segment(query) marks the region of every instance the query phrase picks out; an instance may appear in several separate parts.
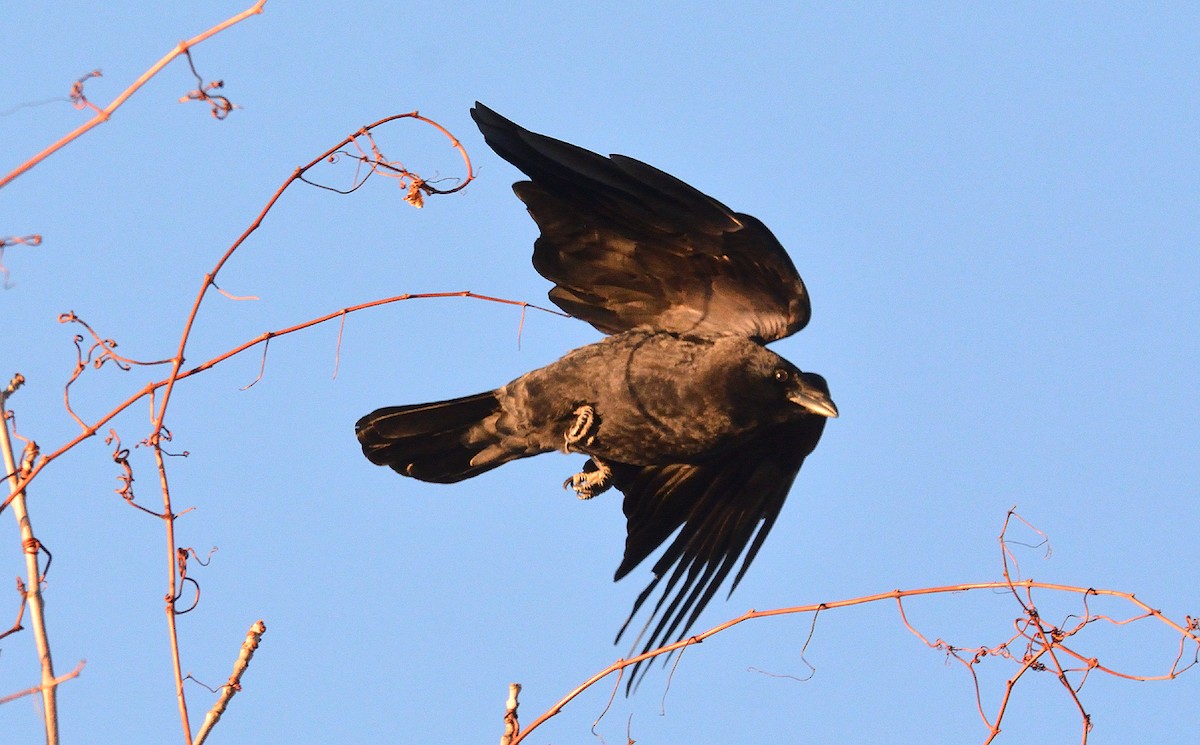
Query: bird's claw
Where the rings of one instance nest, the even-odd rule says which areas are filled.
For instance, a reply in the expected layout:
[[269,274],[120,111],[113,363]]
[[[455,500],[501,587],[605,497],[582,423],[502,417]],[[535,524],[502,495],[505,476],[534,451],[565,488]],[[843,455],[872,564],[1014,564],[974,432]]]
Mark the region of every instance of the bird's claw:
[[584,404],[577,407],[574,411],[575,420],[564,434],[564,451],[571,451],[571,446],[581,443],[585,446],[591,445],[598,431],[599,421],[594,408],[590,405]]
[[570,488],[574,490],[578,498],[584,500],[590,499],[605,491],[612,486],[611,478],[612,472],[610,467],[593,457],[586,462],[583,470],[564,481],[563,488]]

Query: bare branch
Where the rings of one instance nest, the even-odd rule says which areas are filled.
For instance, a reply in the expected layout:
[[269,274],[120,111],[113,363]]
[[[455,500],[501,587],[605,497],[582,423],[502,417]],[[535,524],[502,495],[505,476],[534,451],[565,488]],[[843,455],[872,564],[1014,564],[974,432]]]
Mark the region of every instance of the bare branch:
[[55,677],[45,617],[41,587],[43,574],[39,566],[40,543],[35,537],[25,501],[26,492],[18,475],[29,471],[28,461],[35,457],[36,445],[31,442],[26,445],[27,456],[23,460],[21,468],[17,467],[9,433],[9,420],[4,407],[6,400],[24,381],[19,375],[13,378],[0,401],[0,456],[9,475],[7,479],[9,485],[13,516],[17,521],[25,554],[27,583],[26,597],[41,670],[41,685],[35,690],[41,692],[47,745],[58,745],[58,728],[56,687],[58,683]]
[[265,623],[260,619],[250,628],[234,666],[233,672],[228,680],[221,690],[221,695],[207,714],[205,720],[195,738],[194,745],[202,745],[216,723],[220,720],[233,696],[242,689],[240,683],[257,648],[265,631]]
[[[1200,655],[1200,623],[1189,615],[1185,624],[1175,622],[1150,607],[1130,593],[1009,578],[1001,581],[892,591],[854,598],[793,607],[759,611],[753,610],[696,635],[628,659],[620,659],[593,675],[566,695],[517,735],[510,745],[517,745],[544,723],[558,714],[575,698],[600,681],[638,663],[688,647],[746,621],[773,616],[813,613],[888,600],[899,602],[904,598],[984,590],[1007,590],[1013,592],[1021,607],[1037,612],[1015,592],[1019,589],[1027,594],[1037,589],[1088,596],[1101,595],[1122,599],[1145,611],[1139,618],[1153,618],[1180,633],[1182,645],[1194,645]],[[974,665],[990,655],[1019,662],[1019,668],[1007,681],[996,715],[990,719],[985,715],[976,676],[975,684],[980,715],[988,729],[987,743],[992,742],[998,734],[1016,683],[1029,671],[1055,673],[1068,689],[1078,704],[1077,687],[1070,686],[1066,670],[1057,665],[1048,668],[1042,661],[1043,657],[1059,651],[1067,651],[1062,642],[1076,631],[1082,630],[1086,624],[1081,624],[1069,632],[1046,626],[1039,627],[1027,617],[1021,618],[1030,626],[1014,637],[1036,640],[1018,660],[1007,652],[1012,639],[995,648],[981,647],[975,650],[973,660],[966,660],[958,654],[963,649],[939,640],[931,642],[908,622],[900,605],[901,616],[905,626],[928,646],[945,651],[966,666],[975,677]],[[1189,667],[1177,668],[1182,651],[1166,674],[1157,676],[1120,675],[1135,680],[1172,680]],[[1085,739],[1091,725],[1090,718],[1079,703]],[[1101,668],[1090,664],[1083,672]]]

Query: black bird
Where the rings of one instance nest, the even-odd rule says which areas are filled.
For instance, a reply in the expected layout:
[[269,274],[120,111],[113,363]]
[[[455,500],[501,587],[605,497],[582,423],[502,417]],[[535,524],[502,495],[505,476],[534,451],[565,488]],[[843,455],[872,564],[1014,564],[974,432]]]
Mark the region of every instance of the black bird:
[[807,455],[815,448],[828,417],[838,416],[823,377],[801,370],[763,345],[803,329],[810,317],[809,294],[784,248],[759,220],[731,209],[679,180],[640,161],[620,155],[605,156],[526,130],[478,103],[471,113],[489,146],[530,178],[512,187],[541,229],[532,254],[535,270],[555,284],[548,295],[556,305],[610,336],[489,392],[446,401],[379,409],[357,421],[356,434],[369,461],[423,481],[449,483],[473,477],[512,460],[556,450],[589,455],[582,471],[565,481],[583,499],[614,486],[624,494],[627,535],[624,557],[614,576],[618,581],[675,534],[617,636],[618,640],[654,590],[665,581],[645,629],[658,619],[645,644],[644,651],[683,636],[744,553],[729,592],[736,587],[767,536]]

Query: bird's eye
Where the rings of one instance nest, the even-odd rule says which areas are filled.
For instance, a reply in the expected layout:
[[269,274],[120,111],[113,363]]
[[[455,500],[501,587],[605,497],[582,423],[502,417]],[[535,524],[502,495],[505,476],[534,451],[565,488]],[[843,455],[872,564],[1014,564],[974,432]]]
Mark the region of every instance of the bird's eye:
[[791,374],[786,369],[780,368],[774,371],[774,377],[776,381],[780,382],[784,382],[788,380]]

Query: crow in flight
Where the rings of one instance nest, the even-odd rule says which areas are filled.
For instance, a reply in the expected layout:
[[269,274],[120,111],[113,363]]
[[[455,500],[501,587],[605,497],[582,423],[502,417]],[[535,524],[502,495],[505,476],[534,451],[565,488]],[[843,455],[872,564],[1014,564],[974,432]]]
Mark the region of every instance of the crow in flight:
[[526,130],[477,102],[471,113],[489,146],[530,178],[513,186],[541,231],[533,249],[533,267],[555,285],[548,294],[554,304],[609,335],[495,390],[446,401],[378,409],[356,422],[356,433],[368,460],[419,480],[444,484],[468,479],[515,459],[557,450],[589,455],[582,470],[564,483],[585,500],[613,486],[623,493],[627,532],[624,556],[614,576],[619,581],[674,534],[616,639],[659,585],[665,582],[642,634],[657,620],[644,646],[646,651],[683,636],[744,553],[729,592],[737,586],[774,523],[800,467],[837,411],[823,377],[801,370],[763,345],[801,330],[811,317],[807,290],[783,247],[758,219],[732,210],[679,180],[640,161],[620,155],[605,156]]

